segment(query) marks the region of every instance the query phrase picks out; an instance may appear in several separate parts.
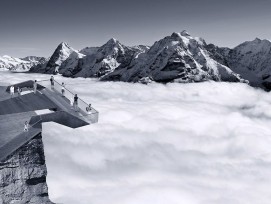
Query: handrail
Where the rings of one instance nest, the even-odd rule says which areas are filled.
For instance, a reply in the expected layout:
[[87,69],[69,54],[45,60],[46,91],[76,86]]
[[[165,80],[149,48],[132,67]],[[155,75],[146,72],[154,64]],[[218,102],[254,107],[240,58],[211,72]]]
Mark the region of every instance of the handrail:
[[[36,117],[39,117],[38,121],[34,122],[36,123],[30,124],[29,123],[31,120],[31,118],[30,121],[28,122],[28,131],[30,128],[34,128],[35,124],[36,126],[37,124],[42,122],[42,120],[41,115],[35,115],[37,116],[33,116],[30,118]],[[27,134],[29,132],[27,131],[28,132],[22,132]]]
[[[79,97],[78,96],[79,100],[80,100],[88,106],[89,104]],[[75,94],[65,87],[64,88],[72,94],[75,95]],[[61,86],[63,85],[58,82],[59,81],[54,80],[55,82]]]
[[[64,88],[72,94],[75,95],[75,94],[65,87]],[[61,86],[63,85],[61,84],[55,80],[54,79],[55,82]]]
[[[65,87],[64,88],[64,89],[71,93],[73,95],[75,95],[75,93],[74,93]],[[84,101],[84,100],[79,97],[78,96],[79,99],[87,105],[88,105],[88,103]],[[55,82],[61,86],[63,85],[54,79]],[[51,81],[49,80],[40,80],[38,81],[37,82],[47,81]]]
[[[50,81],[50,79],[46,79],[48,80],[40,80],[36,82]],[[64,88],[72,94],[75,95],[75,94],[65,87]],[[63,85],[61,84],[57,81],[54,79],[55,82],[61,86]]]
[[[31,116],[34,117],[39,117],[39,120],[35,122],[35,123],[30,125],[29,123],[29,126],[32,127],[38,123],[42,121],[41,115],[37,115],[35,116]],[[31,120],[31,119],[30,118],[30,120]]]
[[44,80],[37,80],[37,82],[48,81],[50,80],[46,79]]
[[[83,102],[86,106],[87,108],[89,104],[82,99],[83,98],[78,97],[79,100]],[[63,88],[73,95],[76,95],[74,93],[65,87]],[[98,112],[95,108],[91,107],[91,109],[94,111],[92,112],[98,113]],[[62,84],[57,81],[54,79],[53,78],[54,82],[55,82],[59,85],[62,86]],[[49,81],[51,80],[49,79],[45,79],[47,80],[40,80],[36,82]]]

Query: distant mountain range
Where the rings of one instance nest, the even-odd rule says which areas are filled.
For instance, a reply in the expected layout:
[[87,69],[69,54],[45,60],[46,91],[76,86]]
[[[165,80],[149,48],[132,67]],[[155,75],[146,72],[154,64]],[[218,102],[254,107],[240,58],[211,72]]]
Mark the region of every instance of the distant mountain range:
[[155,42],[152,46],[126,46],[122,44],[117,40],[113,38],[100,47],[87,47],[81,50],[76,50],[64,42],[58,45],[56,49],[50,58],[34,57],[27,57],[22,59],[6,56],[0,57],[0,68],[5,68],[14,71],[27,71],[31,72],[53,74],[57,72],[67,77],[97,77],[101,80],[112,81],[137,82],[148,83],[153,81],[158,82],[198,82],[210,80],[217,81],[240,82],[246,82],[256,87],[271,89],[271,42],[267,40],[261,40],[257,38],[255,40],[245,42],[232,49],[208,44],[202,38],[192,37],[186,30],[179,33],[175,33],[160,40]]
[[35,65],[39,64],[42,60],[44,60],[46,59],[42,57],[30,56],[23,58],[17,58],[6,55],[2,56],[0,56],[0,68],[5,69],[9,69],[9,70],[21,72],[22,71],[27,71],[32,67]]

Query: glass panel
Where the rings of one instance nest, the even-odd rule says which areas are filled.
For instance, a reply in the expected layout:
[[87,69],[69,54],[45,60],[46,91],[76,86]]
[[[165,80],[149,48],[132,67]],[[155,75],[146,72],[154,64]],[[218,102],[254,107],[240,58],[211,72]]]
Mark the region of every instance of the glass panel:
[[[75,107],[73,103],[75,94],[64,86],[64,92],[62,92],[62,85],[58,81],[54,80],[54,87],[55,88],[51,89],[51,84],[50,80],[41,80],[43,81],[38,81],[38,85],[39,84],[49,89],[54,91],[63,96],[66,100],[71,106],[72,109],[75,109]],[[76,116],[81,117],[82,117],[89,122],[94,123],[98,122],[98,118],[99,114],[98,111],[93,108],[92,106],[88,112],[87,109],[89,104],[79,97],[78,98],[78,109],[77,109],[79,114]]]

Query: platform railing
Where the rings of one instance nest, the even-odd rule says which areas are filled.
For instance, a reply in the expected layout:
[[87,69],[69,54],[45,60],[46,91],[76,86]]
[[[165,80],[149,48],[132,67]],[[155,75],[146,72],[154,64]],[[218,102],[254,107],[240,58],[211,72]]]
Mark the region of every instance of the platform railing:
[[[91,106],[91,110],[87,111],[87,107],[90,105],[82,99],[78,95],[78,109],[79,117],[83,117],[88,119],[92,122],[94,123],[98,122],[98,120],[99,112],[92,107]],[[57,92],[58,92],[58,94],[63,95],[63,96],[67,101],[67,103],[70,103],[71,107],[74,108],[75,108],[74,103],[74,98],[75,94],[70,90],[65,87],[65,84],[64,87],[64,93],[62,94],[62,87],[63,87],[61,83],[55,80],[54,81],[54,86],[53,90]],[[42,81],[37,81],[37,83],[51,89],[51,84],[50,80],[40,80]]]

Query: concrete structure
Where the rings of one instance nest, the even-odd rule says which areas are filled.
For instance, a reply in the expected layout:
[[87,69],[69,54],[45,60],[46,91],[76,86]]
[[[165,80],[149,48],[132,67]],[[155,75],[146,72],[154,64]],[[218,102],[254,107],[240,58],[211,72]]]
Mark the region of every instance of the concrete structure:
[[[53,89],[51,89],[50,80],[38,81],[37,91],[38,90],[36,94],[33,93],[33,85],[34,81],[28,81],[13,85],[15,88],[15,97],[11,99],[9,91],[10,86],[0,86],[0,162],[6,159],[10,155],[22,146],[29,142],[29,141],[42,132],[42,123],[52,121],[72,128],[76,128],[98,122],[98,112],[93,108],[88,112],[86,111],[87,103],[80,98],[78,100],[78,110],[77,112],[71,104],[70,99],[74,97],[74,94],[69,90],[65,88],[64,97],[61,92],[62,87],[56,80]],[[29,122],[29,129],[27,132],[23,132],[25,120]],[[17,90],[18,86],[23,90],[22,95],[18,95]],[[37,114],[37,110],[42,110],[43,114]]]

